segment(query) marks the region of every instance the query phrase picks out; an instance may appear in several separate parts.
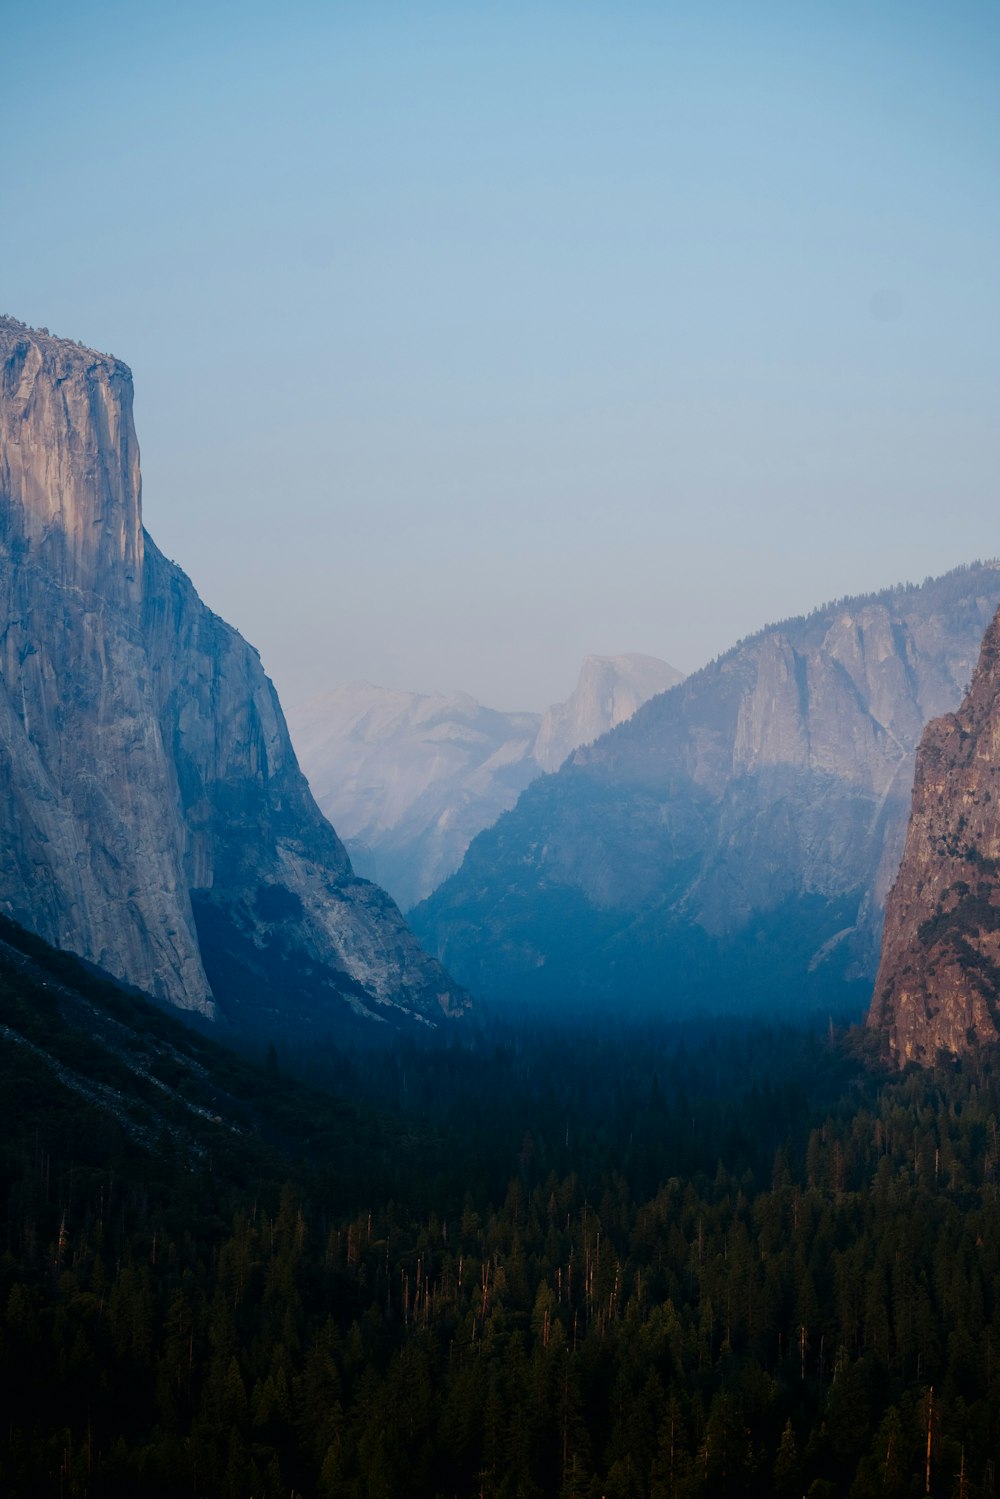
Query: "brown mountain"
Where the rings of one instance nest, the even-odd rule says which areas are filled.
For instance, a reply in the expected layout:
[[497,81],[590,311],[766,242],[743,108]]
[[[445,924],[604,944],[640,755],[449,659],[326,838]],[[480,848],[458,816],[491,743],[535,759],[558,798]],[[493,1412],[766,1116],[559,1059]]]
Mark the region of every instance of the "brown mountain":
[[956,1056],[1000,1039],[1000,610],[986,632],[973,682],[958,711],[933,720],[926,728],[917,753],[912,808],[901,867],[887,906],[882,955],[868,1025],[886,1033],[890,1051],[901,1067],[911,1060],[929,1066],[944,1056]]

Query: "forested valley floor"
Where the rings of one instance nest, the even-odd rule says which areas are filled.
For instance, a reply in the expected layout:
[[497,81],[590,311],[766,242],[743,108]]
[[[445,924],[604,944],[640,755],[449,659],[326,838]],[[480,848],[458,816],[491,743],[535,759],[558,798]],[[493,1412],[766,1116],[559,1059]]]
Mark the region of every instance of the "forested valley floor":
[[[0,980],[2,1163],[6,1224],[0,1267],[0,1354],[7,1384],[0,1435],[0,1491],[6,1496],[204,1496],[208,1499],[449,1499],[454,1496],[668,1499],[699,1495],[994,1496],[1000,1445],[1000,1084],[989,1057],[951,1072],[894,1074],[879,1066],[863,1036],[739,1025],[481,1023],[463,1039],[371,1045],[345,1039],[266,1055],[256,1067],[188,1033],[152,1008],[74,980],[150,1037],[170,1036],[176,1057],[150,1063],[148,1118],[167,1081],[179,1097],[242,1098],[241,1113],[212,1102],[162,1123],[152,1146],[94,1096],[66,1087],[40,1053],[58,1046],[61,1022],[49,988],[9,970]],[[128,1083],[96,1050],[91,1062],[111,1091]],[[36,1025],[36,1048],[9,1040]]]

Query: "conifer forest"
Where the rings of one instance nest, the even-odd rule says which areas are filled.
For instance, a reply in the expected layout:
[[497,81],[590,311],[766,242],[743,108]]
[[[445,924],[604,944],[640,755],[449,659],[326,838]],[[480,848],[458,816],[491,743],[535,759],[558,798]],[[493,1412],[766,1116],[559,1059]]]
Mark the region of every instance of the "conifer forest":
[[[639,1020],[598,1031],[524,1018],[442,1041],[337,1042],[241,1058],[87,974],[71,960],[12,930],[35,965],[2,974],[4,1243],[0,1268],[0,1357],[10,1374],[0,1446],[0,1491],[9,1496],[254,1496],[676,1499],[696,1495],[993,1496],[1000,1439],[1000,1084],[987,1058],[945,1072],[887,1072],[864,1036],[829,1025],[816,1033],[742,1023],[681,1029]],[[143,1075],[70,1028],[55,997],[68,985],[154,1057]],[[184,1108],[156,1113],[168,1083]]]

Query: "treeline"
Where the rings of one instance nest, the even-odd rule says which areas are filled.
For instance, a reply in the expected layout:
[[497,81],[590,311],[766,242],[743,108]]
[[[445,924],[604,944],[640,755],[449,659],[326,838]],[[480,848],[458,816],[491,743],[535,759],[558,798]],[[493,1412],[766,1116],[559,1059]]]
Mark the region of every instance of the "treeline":
[[[0,1275],[0,1356],[9,1381],[0,1441],[0,1491],[6,1495],[323,1496],[333,1499],[518,1495],[670,1499],[699,1495],[993,1496],[1000,1445],[1000,1090],[988,1064],[948,1075],[885,1076],[862,1065],[857,1043],[780,1031],[575,1033],[539,1029],[486,1031],[466,1045],[310,1050],[310,1066],[369,1119],[370,1176],[330,1158],[296,1167],[293,1182],[230,1180],[224,1162],[139,1152],[87,1103],[61,1098],[59,1126],[9,1127],[2,1160],[8,1219]],[[268,1063],[276,1093],[305,1059],[285,1052]]]

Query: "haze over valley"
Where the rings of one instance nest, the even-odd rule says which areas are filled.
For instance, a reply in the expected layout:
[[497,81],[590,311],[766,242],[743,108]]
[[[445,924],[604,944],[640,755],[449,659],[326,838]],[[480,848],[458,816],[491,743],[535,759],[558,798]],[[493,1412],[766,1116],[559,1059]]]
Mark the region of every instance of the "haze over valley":
[[520,791],[541,773],[556,770],[573,749],[592,741],[633,714],[643,701],[683,679],[677,670],[656,658],[634,655],[586,658],[572,695],[543,714],[503,713],[483,707],[465,693],[451,697],[390,691],[365,682],[353,683],[315,697],[291,712],[290,727],[300,760],[319,804],[344,837],[358,871],[383,883],[405,911],[429,894],[455,869],[473,837],[514,804]]
[[755,1010],[782,1014],[824,1011],[856,1017],[867,1005],[877,965],[885,900],[898,868],[909,809],[915,748],[928,718],[957,707],[978,655],[982,635],[1000,602],[1000,568],[991,562],[861,599],[845,599],[761,631],[666,693],[523,793],[514,810],[474,841],[457,873],[411,914],[416,931],[472,992],[510,1004],[652,1010],[668,1014]]
[[[0,600],[6,617],[0,661],[0,1046],[8,1213],[0,1355],[20,1372],[0,1456],[5,1493],[162,1493],[404,1494],[753,1494],[874,1495],[918,1477],[975,1462],[989,1484],[1000,1390],[987,1365],[1000,1273],[977,1249],[1000,1239],[991,1140],[1000,1108],[991,1068],[1000,1029],[1000,803],[990,789],[1000,761],[1000,563],[980,562],[765,627],[689,677],[650,656],[586,657],[575,692],[541,716],[357,683],[311,701],[296,730],[321,801],[417,904],[408,925],[390,895],[359,873],[300,770],[277,696],[252,646],[211,611],[143,529],[130,371],[119,360],[0,319]],[[894,1287],[957,1255],[960,1269],[925,1303],[919,1330],[898,1309]],[[844,1290],[838,1253],[869,1267],[864,1309]],[[708,1314],[685,1285],[712,1287]]]
[[4,6],[0,412],[0,1496],[19,1499],[998,1499],[1000,1457],[1000,10],[988,4],[677,4],[351,5],[34,0]]

